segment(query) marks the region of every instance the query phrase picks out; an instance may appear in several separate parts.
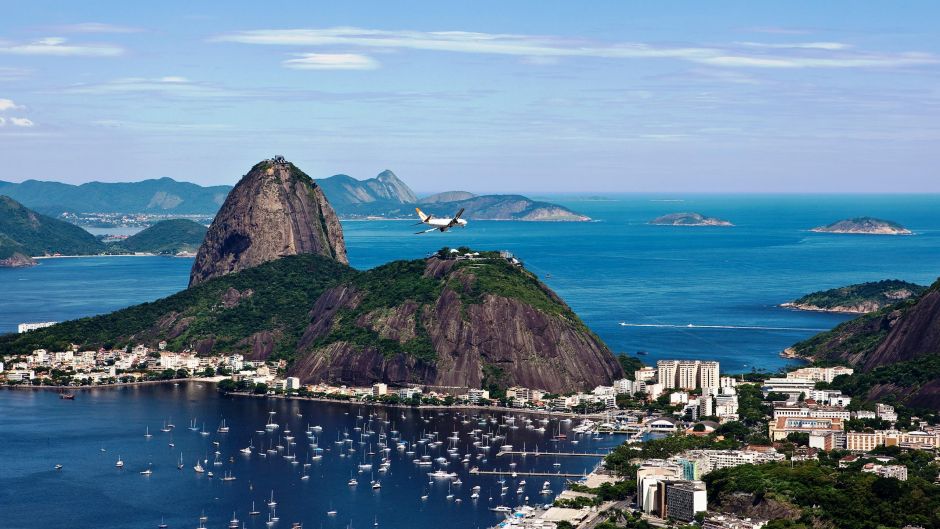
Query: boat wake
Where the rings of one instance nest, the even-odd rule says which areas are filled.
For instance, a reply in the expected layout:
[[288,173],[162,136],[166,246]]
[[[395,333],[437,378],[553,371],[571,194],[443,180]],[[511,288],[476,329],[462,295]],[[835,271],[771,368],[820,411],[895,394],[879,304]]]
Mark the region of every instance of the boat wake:
[[685,325],[667,324],[650,324],[636,323],[620,322],[619,325],[625,327],[639,327],[662,328],[689,329],[714,329],[737,330],[757,330],[790,331],[823,332],[831,329],[819,328],[789,327],[757,326],[716,325],[698,325],[689,323]]

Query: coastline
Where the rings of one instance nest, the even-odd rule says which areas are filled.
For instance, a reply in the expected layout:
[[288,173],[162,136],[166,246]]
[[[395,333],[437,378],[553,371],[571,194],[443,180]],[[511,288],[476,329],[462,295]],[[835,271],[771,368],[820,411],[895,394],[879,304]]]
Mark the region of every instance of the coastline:
[[[436,405],[430,404],[421,404],[416,406],[408,404],[389,403],[348,399],[335,399],[294,395],[281,395],[257,394],[246,392],[225,392],[224,395],[240,397],[307,401],[387,408],[423,410],[421,409],[436,410],[449,409],[522,413],[534,415],[572,418],[576,417],[594,419],[607,417],[607,412],[584,414],[562,411],[551,411],[526,408],[519,408],[496,406],[484,406],[469,404]],[[214,377],[140,381],[86,386],[16,385],[2,385],[0,388],[10,390],[59,391],[79,391],[175,383],[197,383],[215,384],[229,377]],[[609,410],[618,412],[624,410]]]
[[820,307],[815,305],[798,304],[793,302],[786,302],[777,306],[792,310],[811,312],[843,314],[852,314],[861,315],[876,311],[884,307],[879,307],[873,310],[861,310],[853,307],[839,306],[831,308]]

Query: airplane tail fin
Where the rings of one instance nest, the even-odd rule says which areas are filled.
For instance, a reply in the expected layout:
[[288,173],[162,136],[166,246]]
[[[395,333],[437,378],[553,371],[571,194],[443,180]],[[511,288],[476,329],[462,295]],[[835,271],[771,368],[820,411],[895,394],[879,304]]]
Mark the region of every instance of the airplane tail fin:
[[416,207],[415,209],[419,217],[422,222],[426,222],[430,217],[431,216],[427,215],[422,211],[418,208]]

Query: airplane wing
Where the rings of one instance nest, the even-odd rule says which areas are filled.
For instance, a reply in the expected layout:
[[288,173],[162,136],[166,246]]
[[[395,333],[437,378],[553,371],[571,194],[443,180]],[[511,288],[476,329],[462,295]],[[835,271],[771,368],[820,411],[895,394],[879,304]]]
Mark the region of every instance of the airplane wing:
[[456,225],[458,220],[465,210],[465,208],[461,208],[451,220],[447,227],[450,227]]
[[416,232],[414,233],[417,234],[423,234],[435,231],[436,231],[440,228],[434,227],[427,230]]

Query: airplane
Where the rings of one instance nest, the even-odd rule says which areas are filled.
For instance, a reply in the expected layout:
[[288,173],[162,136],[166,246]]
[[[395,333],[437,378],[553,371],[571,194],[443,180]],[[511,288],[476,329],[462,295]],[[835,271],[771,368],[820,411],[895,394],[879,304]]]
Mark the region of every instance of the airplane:
[[418,208],[415,208],[420,220],[417,225],[424,224],[432,227],[424,231],[416,232],[416,234],[422,234],[435,231],[444,232],[451,228],[457,226],[464,227],[468,224],[466,220],[460,218],[464,211],[464,207],[460,209],[453,218],[434,218],[433,215],[427,215]]

